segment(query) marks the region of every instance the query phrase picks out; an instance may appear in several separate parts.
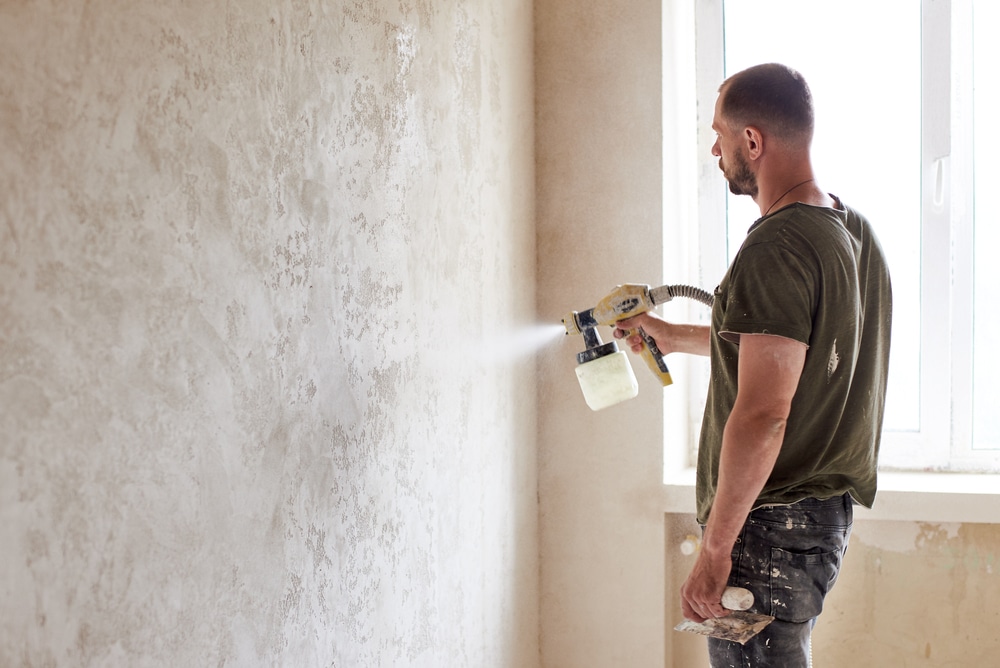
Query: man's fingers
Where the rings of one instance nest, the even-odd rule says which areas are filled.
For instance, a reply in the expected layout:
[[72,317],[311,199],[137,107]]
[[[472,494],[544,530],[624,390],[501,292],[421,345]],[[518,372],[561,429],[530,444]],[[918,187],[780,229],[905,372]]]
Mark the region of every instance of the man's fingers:
[[634,353],[642,353],[644,342],[642,338],[638,333],[628,336],[628,330],[633,329],[625,325],[625,321],[621,321],[613,331],[614,338],[619,339],[624,339],[624,341],[631,349]]
[[697,623],[703,622],[706,618],[694,610],[694,609],[685,598],[682,602],[682,613],[685,618]]
[[682,599],[682,612],[686,618],[699,623],[709,619],[725,617],[731,613],[721,605],[721,598],[719,601],[712,603],[704,601],[690,601],[687,599]]

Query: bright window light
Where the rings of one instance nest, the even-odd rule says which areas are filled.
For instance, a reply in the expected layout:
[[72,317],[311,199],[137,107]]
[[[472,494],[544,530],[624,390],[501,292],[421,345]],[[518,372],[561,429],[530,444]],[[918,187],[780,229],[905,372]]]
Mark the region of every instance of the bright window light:
[[[886,252],[894,287],[892,347],[880,463],[889,470],[1000,471],[1000,348],[992,340],[1000,328],[1000,311],[995,293],[1000,289],[1000,227],[991,195],[1000,181],[1000,135],[993,127],[1000,98],[1000,4],[995,0],[701,0],[694,4],[699,173],[697,254],[700,281],[717,281],[761,211],[750,198],[728,195],[714,158],[707,154],[714,137],[708,128],[719,84],[724,77],[758,63],[781,62],[801,71],[812,88],[817,113],[812,162],[819,185],[870,218]],[[691,383],[691,406],[704,404],[704,380]]]
[[975,176],[974,207],[974,320],[973,442],[975,449],[1000,449],[1000,350],[994,338],[1000,330],[1000,313],[997,293],[1000,288],[1000,263],[997,259],[997,251],[1000,247],[1000,228],[993,189],[1000,183],[1000,141],[995,127],[997,111],[1000,106],[1000,77],[997,72],[997,65],[1000,61],[1000,2],[981,0],[974,4],[973,39],[974,58],[973,81],[975,143],[973,147]]
[[[726,76],[756,64],[778,61],[800,71],[812,88],[817,117],[812,157],[819,184],[870,219],[885,248],[893,279],[894,307],[892,350],[885,423],[889,430],[915,430],[919,428],[920,264],[920,5],[909,0],[839,0],[835,3],[803,3],[799,0],[725,0],[725,62]],[[735,254],[749,226],[761,214],[751,198],[728,195],[729,258]],[[798,25],[822,25],[822,30],[784,29],[774,23],[782,17],[794,17]]]

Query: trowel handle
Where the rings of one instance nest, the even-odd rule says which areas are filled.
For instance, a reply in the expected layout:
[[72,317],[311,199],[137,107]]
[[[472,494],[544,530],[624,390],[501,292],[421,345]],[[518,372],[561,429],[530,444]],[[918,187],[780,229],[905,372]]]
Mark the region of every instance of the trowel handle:
[[748,609],[753,606],[754,597],[751,591],[741,587],[726,587],[722,595],[721,602],[723,607],[728,610],[735,611],[743,611]]
[[665,386],[672,384],[672,379],[669,371],[662,354],[658,348],[653,338],[646,334],[642,328],[637,328],[628,330],[626,337],[637,333],[640,334],[644,342],[641,356],[651,370],[659,379],[662,385]]

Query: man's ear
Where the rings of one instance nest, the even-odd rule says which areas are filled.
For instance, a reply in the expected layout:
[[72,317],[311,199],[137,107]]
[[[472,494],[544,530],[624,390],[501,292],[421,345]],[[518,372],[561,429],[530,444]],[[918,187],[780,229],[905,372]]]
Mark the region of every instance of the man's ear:
[[763,137],[759,129],[753,126],[747,126],[744,130],[744,143],[747,150],[747,157],[751,160],[755,160],[760,157],[763,151]]

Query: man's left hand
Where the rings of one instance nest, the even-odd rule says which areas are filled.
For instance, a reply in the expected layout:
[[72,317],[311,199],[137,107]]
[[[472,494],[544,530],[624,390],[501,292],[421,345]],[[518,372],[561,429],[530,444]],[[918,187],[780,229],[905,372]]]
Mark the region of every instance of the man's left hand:
[[729,614],[720,601],[733,565],[729,552],[718,558],[701,551],[691,572],[681,588],[681,606],[684,617],[698,623],[707,619],[723,617]]

